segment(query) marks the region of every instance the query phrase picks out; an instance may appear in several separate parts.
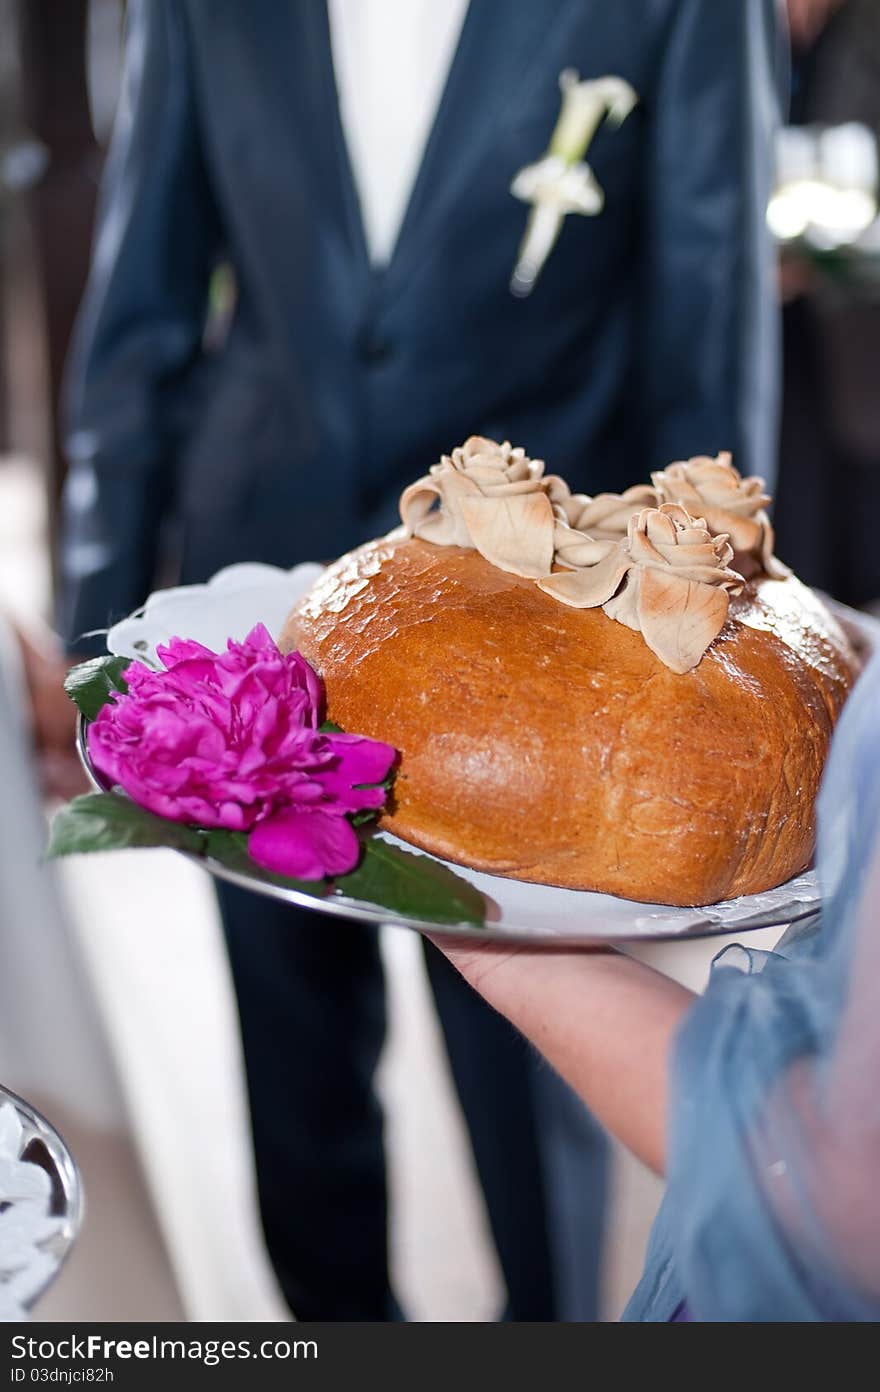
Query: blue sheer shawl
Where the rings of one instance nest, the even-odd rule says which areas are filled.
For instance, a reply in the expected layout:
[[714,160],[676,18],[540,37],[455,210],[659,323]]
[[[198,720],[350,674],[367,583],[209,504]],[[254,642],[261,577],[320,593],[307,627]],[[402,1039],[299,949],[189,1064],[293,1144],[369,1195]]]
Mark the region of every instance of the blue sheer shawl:
[[716,959],[707,991],[688,1014],[676,1043],[671,1094],[667,1192],[651,1236],[644,1275],[625,1312],[626,1320],[668,1321],[684,1301],[691,1319],[703,1321],[827,1321],[880,1319],[880,651],[860,679],[836,732],[819,799],[818,867],[825,905],[821,914],[790,930],[773,954],[730,947]]

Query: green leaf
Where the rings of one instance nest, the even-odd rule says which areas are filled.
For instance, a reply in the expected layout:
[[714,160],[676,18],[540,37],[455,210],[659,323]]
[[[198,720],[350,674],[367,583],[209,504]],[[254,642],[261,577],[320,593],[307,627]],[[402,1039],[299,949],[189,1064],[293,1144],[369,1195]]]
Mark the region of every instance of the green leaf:
[[364,852],[359,866],[352,872],[335,880],[335,888],[347,896],[360,899],[405,916],[421,918],[440,924],[470,924],[483,927],[485,920],[485,902],[482,894],[465,880],[429,856],[412,854],[382,840],[370,839],[364,842]]
[[327,720],[322,723],[318,728],[320,733],[344,733],[341,726],[331,721]]
[[129,658],[117,656],[105,656],[90,660],[71,669],[64,682],[64,689],[87,720],[93,720],[115,692],[125,693],[128,689],[123,674],[130,664]]
[[294,879],[276,874],[262,867],[252,860],[247,849],[248,838],[246,834],[219,829],[207,832],[204,846],[205,854],[225,867],[254,879],[296,890],[314,897],[321,898],[327,894],[329,886],[325,880],[309,881]]
[[66,855],[129,848],[162,847],[199,854],[203,851],[204,835],[197,829],[158,817],[119,793],[98,793],[79,796],[58,812],[52,820],[46,858],[52,858]]

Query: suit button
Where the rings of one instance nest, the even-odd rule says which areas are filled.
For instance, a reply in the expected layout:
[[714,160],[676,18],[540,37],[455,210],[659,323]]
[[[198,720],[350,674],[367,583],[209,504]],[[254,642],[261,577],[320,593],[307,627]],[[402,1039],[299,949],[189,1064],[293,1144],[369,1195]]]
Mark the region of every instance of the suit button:
[[367,331],[361,337],[358,349],[359,355],[362,361],[368,364],[374,365],[384,362],[390,355],[392,351],[392,344],[387,337],[374,331]]

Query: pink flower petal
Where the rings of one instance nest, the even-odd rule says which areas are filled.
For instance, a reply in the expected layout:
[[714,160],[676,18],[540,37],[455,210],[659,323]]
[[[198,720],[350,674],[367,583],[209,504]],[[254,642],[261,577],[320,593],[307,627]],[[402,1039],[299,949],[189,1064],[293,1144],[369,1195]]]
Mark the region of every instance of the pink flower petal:
[[194,659],[206,659],[210,661],[214,660],[216,655],[209,649],[196,641],[172,637],[167,645],[158,645],[156,651],[164,666],[169,670],[182,661]]
[[258,864],[276,873],[298,879],[313,880],[345,873],[355,867],[359,852],[359,843],[353,828],[344,816],[317,809],[313,811],[282,811],[255,827],[250,836],[248,846],[250,856]]
[[96,768],[114,785],[122,787],[136,802],[169,819],[205,826],[245,830],[261,828],[256,844],[281,872],[304,878],[344,872],[356,862],[359,844],[344,814],[383,805],[384,789],[357,786],[381,783],[396,757],[393,747],[353,735],[330,735],[319,732],[324,690],[318,675],[299,653],[282,654],[264,626],[258,624],[242,642],[230,640],[225,651],[217,655],[195,641],[175,638],[159,651],[167,670],[155,670],[134,662],[127,670],[129,691],[106,705],[88,729],[89,749]]
[[316,728],[323,713],[324,690],[321,680],[315,671],[299,652],[294,652],[287,655],[287,660],[290,670],[297,675],[298,682],[305,690],[311,715],[310,724]]
[[227,646],[230,651],[237,650],[247,650],[260,654],[268,653],[276,656],[280,656],[280,651],[264,624],[260,622],[255,625],[240,645],[230,638]]
[[389,772],[396,756],[396,748],[385,743],[354,734],[329,734],[327,738],[335,755],[340,759],[339,767],[351,781],[352,785],[381,782]]
[[348,812],[358,812],[365,808],[381,807],[385,801],[385,788],[363,788],[361,784],[381,783],[388,773],[397,755],[397,750],[390,745],[358,735],[328,735],[327,739],[335,757],[330,767],[316,770],[313,775],[316,782],[320,783],[327,797]]

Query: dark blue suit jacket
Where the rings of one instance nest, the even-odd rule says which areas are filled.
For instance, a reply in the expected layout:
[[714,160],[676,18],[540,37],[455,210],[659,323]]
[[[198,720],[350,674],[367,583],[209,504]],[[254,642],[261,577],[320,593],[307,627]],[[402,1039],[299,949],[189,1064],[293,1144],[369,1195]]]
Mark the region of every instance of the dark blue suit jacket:
[[[283,565],[331,556],[393,524],[400,488],[471,432],[512,439],[586,491],[627,486],[676,457],[731,447],[744,470],[771,471],[775,445],[776,313],[764,216],[778,103],[778,52],[774,0],[473,0],[392,261],[383,272],[371,270],[339,118],[325,0],[130,0],[125,87],[106,174],[94,264],[69,374],[67,404],[70,469],[63,542],[64,626],[69,640],[140,603],[153,583],[163,518],[174,517],[184,579],[198,579],[237,559],[262,559]],[[601,216],[570,216],[531,298],[518,301],[507,289],[528,210],[508,192],[513,173],[543,153],[558,112],[560,70],[628,78],[641,100],[620,130],[602,125],[587,155],[607,198]],[[209,277],[220,258],[234,266],[239,295],[225,346],[206,354],[203,335]]]

